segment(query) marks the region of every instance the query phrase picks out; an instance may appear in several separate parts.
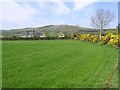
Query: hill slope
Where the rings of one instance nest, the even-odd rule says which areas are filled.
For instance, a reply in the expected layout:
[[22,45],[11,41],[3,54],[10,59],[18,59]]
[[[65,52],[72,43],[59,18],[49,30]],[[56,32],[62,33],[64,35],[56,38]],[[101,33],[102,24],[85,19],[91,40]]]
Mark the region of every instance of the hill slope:
[[[32,32],[34,29],[35,33],[41,33],[54,34],[58,34],[59,32],[66,33],[77,33],[75,32],[80,33],[98,33],[98,31],[94,29],[90,28],[81,27],[76,25],[46,25],[48,26],[36,27],[24,28],[18,29],[4,30],[2,30],[2,34],[5,35],[10,35],[11,36],[12,35],[23,34],[23,35],[27,33],[27,31],[28,31]],[[105,31],[106,33],[111,32],[115,33],[118,31],[114,29],[105,29]]]
[[81,30],[92,30],[90,28],[86,28],[73,25],[49,25],[40,27],[29,28],[25,28],[17,29],[13,29],[6,31],[3,30],[2,34],[5,35],[15,35],[19,33],[23,34],[27,32],[29,29],[29,31],[33,31],[34,29],[35,32],[46,33],[60,33],[58,32],[67,33],[72,33],[79,32]]

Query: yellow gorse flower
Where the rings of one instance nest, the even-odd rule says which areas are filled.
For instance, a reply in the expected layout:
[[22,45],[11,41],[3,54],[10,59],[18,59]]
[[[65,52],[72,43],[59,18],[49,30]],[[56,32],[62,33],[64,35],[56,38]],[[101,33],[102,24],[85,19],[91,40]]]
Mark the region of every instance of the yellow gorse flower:
[[[120,38],[119,40],[120,36],[120,35],[115,34],[111,33],[108,34],[104,36],[102,36],[101,42],[98,44],[108,44],[113,46],[114,47],[118,47],[119,44],[120,46]],[[79,39],[83,41],[89,41],[93,43],[98,42],[99,38],[99,35],[95,34],[83,34],[79,36]]]

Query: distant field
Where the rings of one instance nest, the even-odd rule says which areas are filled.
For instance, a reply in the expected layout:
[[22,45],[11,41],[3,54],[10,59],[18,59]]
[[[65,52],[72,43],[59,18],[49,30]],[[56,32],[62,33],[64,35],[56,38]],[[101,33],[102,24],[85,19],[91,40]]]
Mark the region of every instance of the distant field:
[[[113,47],[105,45],[102,46],[100,45],[87,42],[83,42],[75,40],[52,40],[50,41],[3,41],[3,62],[2,60],[3,66],[3,88],[32,88],[61,88],[81,88],[86,87],[84,88],[96,87],[101,88],[104,86],[105,82],[110,76],[115,65],[117,61],[116,59],[117,51]],[[113,79],[108,83],[112,83],[114,85],[111,87],[117,87],[117,72]]]

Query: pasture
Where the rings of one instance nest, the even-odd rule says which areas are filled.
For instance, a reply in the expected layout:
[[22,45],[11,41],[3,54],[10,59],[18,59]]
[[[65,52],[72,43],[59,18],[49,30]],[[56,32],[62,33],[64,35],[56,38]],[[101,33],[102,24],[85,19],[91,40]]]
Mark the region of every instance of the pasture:
[[[41,41],[37,40],[39,41],[3,41],[2,44],[2,72],[3,78],[2,76],[3,84],[3,88],[91,88],[89,87],[96,88],[101,88],[104,86],[105,82],[109,77],[113,70],[117,61],[116,59],[117,57],[117,53],[116,49],[111,46],[105,45],[100,45],[96,43],[84,42],[77,40],[45,40]],[[113,87],[117,87],[117,82],[118,78],[117,77],[117,72],[116,74],[110,83],[112,83]]]

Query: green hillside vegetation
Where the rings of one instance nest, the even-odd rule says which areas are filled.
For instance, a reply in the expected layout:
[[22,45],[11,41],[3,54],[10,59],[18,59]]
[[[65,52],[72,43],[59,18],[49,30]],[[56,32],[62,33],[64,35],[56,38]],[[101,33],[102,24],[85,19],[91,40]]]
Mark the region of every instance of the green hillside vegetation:
[[[81,27],[73,25],[49,25],[40,27],[26,28],[18,29],[4,30],[2,32],[3,36],[16,36],[18,34],[26,34],[27,31],[31,31],[31,33],[34,29],[35,32],[43,33],[51,35],[55,35],[61,32],[62,33],[67,33],[71,34],[76,33],[98,33],[96,29],[91,28]],[[117,33],[117,29],[107,29],[106,28],[105,33],[114,32],[112,33]]]
[[81,30],[91,30],[91,28],[86,28],[73,25],[48,25],[46,26],[39,27],[29,28],[16,29],[6,30],[8,31],[3,31],[3,35],[10,35],[10,36],[19,34],[19,33],[23,34],[27,32],[27,30],[31,31],[35,30],[35,32],[48,33],[57,33],[61,32],[64,33],[75,33],[80,31]]

